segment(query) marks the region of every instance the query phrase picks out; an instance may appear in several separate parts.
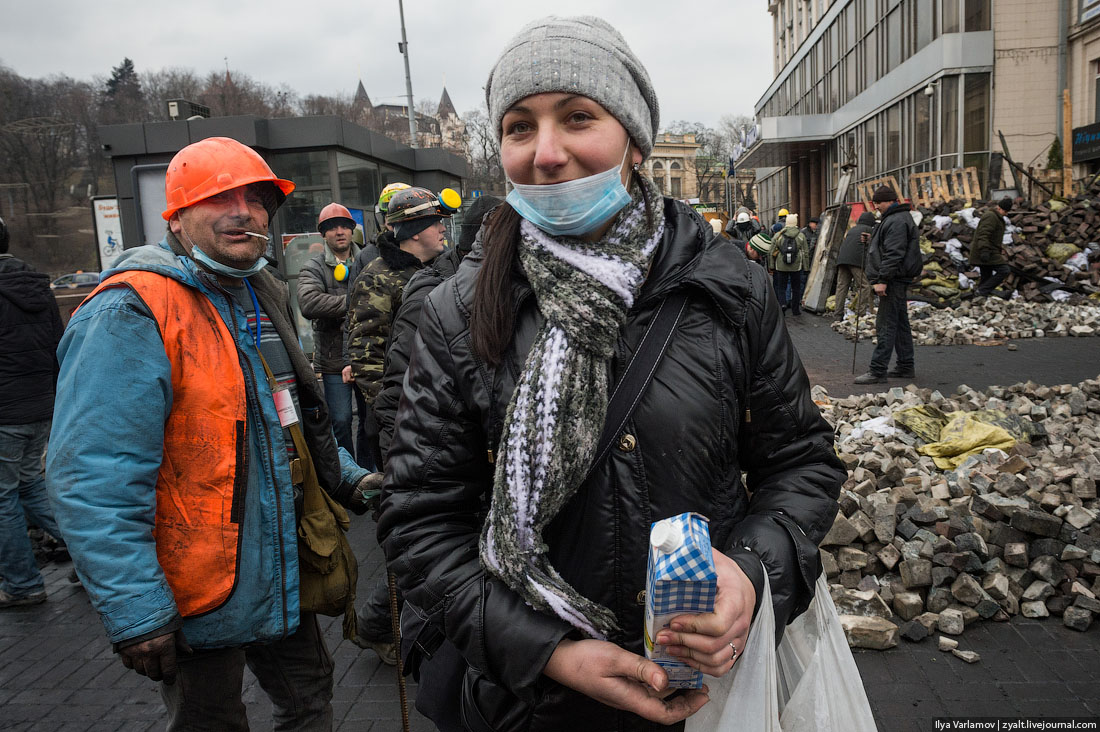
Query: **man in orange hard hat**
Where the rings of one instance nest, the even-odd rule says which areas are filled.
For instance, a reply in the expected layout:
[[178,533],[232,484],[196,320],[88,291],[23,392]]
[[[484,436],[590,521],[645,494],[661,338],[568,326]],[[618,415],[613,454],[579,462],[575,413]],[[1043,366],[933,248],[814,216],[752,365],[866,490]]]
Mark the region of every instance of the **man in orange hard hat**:
[[[350,285],[350,269],[360,249],[352,240],[357,224],[348,208],[334,201],[323,208],[318,217],[318,230],[324,239],[324,250],[310,258],[302,267],[299,277],[297,295],[302,316],[310,319],[314,337],[314,369],[321,373],[325,397],[338,444],[352,454],[356,454],[352,430],[352,410],[354,386],[352,382],[350,362],[346,356],[345,322],[348,306],[347,292]],[[355,455],[362,464],[373,467],[373,460],[367,455]]]
[[[342,507],[324,502],[322,489],[345,506],[365,510],[367,475],[334,440],[324,400],[311,365],[300,348],[284,284],[264,269],[269,220],[295,185],[277,178],[260,155],[232,138],[210,138],[185,147],[170,162],[165,181],[167,230],[161,243],[127,250],[74,314],[58,348],[60,369],[47,473],[47,486],[77,571],[123,665],[160,682],[171,729],[248,729],[241,693],[243,669],[247,664],[271,699],[277,729],[332,729],[332,664],[314,613],[339,614],[350,608],[344,632],[354,633],[355,560],[338,525],[348,519]],[[330,527],[337,550],[323,558],[313,551],[316,524]],[[316,567],[332,559],[332,575],[323,578]],[[320,601],[321,589],[333,591],[333,602]]]

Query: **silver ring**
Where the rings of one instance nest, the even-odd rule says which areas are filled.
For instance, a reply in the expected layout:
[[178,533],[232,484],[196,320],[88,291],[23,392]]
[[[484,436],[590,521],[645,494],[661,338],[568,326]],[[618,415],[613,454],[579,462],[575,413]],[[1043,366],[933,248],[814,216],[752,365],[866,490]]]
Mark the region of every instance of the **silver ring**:
[[737,648],[733,642],[730,642],[729,645],[732,651],[731,661],[735,660],[738,654]]

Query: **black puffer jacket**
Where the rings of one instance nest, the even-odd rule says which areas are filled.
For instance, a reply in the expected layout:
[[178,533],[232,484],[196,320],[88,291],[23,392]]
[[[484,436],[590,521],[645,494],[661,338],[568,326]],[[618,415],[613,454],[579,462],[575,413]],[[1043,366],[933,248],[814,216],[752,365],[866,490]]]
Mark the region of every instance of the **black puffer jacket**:
[[[623,330],[611,364],[612,378],[617,380],[664,296],[680,289],[690,293],[690,301],[652,381],[627,426],[637,446],[614,448],[544,534],[552,564],[578,591],[614,611],[624,632],[613,640],[634,653],[642,654],[643,601],[650,522],[690,510],[709,516],[713,544],[735,559],[759,589],[762,579],[761,559],[768,568],[779,629],[808,606],[820,568],[818,544],[832,525],[845,472],[833,449],[833,433],[812,401],[805,371],[790,341],[764,273],[685,205],[665,200],[666,233],[641,294]],[[463,690],[463,714],[482,716],[491,728],[533,730],[634,730],[667,729],[601,705],[540,675],[560,639],[576,632],[565,622],[529,608],[519,596],[483,570],[477,554],[482,521],[491,496],[494,467],[486,456],[496,447],[512,392],[543,317],[518,264],[514,271],[515,335],[500,368],[488,368],[471,349],[467,318],[482,256],[476,248],[451,279],[431,292],[422,310],[390,450],[378,536],[407,600],[457,647],[469,664]],[[752,499],[741,483],[746,470]]]
[[919,244],[919,232],[910,212],[910,204],[894,203],[883,214],[881,219],[873,232],[867,255],[866,275],[870,284],[885,283],[892,281],[910,282],[921,274],[923,264]]
[[425,299],[434,288],[455,273],[464,253],[453,245],[423,269],[413,275],[404,289],[400,307],[391,326],[390,336],[386,349],[381,391],[376,398],[373,405],[375,417],[379,430],[379,440],[382,456],[386,456],[392,437],[395,419],[405,374]]
[[862,243],[860,238],[862,233],[871,233],[876,222],[874,214],[870,212],[864,212],[859,217],[856,224],[846,234],[839,251],[837,259],[837,265],[844,265],[854,267],[863,268],[865,264],[864,260],[866,246]]
[[58,367],[56,352],[63,330],[56,300],[49,286],[50,281],[48,275],[34,272],[20,260],[8,255],[0,255],[0,424],[27,424],[52,418]]

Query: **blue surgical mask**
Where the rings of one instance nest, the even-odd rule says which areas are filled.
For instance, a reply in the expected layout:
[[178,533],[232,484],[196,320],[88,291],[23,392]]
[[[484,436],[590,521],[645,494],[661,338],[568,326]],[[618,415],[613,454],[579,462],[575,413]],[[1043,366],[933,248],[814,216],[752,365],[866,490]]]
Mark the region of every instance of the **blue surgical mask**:
[[[557,184],[541,185],[513,184],[513,189],[505,199],[522,217],[549,234],[557,236],[582,236],[598,228],[631,202],[631,198],[621,179],[622,162],[617,166],[598,174]],[[629,151],[629,144],[623,158],[624,162]]]
[[191,254],[192,258],[207,269],[218,275],[241,279],[248,277],[257,273],[265,267],[267,262],[266,257],[260,256],[252,266],[246,269],[240,269],[228,266],[211,258],[196,245],[193,245]]
[[240,269],[229,266],[215,260],[208,255],[195,243],[183,228],[181,223],[181,231],[191,245],[191,257],[197,262],[215,274],[233,278],[242,279],[258,273],[266,266],[267,260],[264,256],[260,256],[252,266],[246,269]]

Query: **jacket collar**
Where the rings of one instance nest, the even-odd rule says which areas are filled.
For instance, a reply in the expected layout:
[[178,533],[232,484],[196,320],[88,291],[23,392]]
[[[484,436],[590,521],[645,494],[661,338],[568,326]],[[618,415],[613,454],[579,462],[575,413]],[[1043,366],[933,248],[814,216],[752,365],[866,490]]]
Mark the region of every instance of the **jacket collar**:
[[882,218],[884,219],[895,214],[910,211],[911,206],[907,203],[901,202],[895,202],[883,213]]
[[378,243],[380,255],[385,262],[391,269],[398,270],[403,270],[411,267],[418,269],[423,267],[423,263],[415,256],[401,249],[395,240],[394,242],[392,237],[380,237]]
[[342,263],[355,260],[360,252],[360,247],[354,242],[351,243],[347,259],[339,259],[330,248],[326,241],[324,245],[324,261],[326,265],[333,268]]

